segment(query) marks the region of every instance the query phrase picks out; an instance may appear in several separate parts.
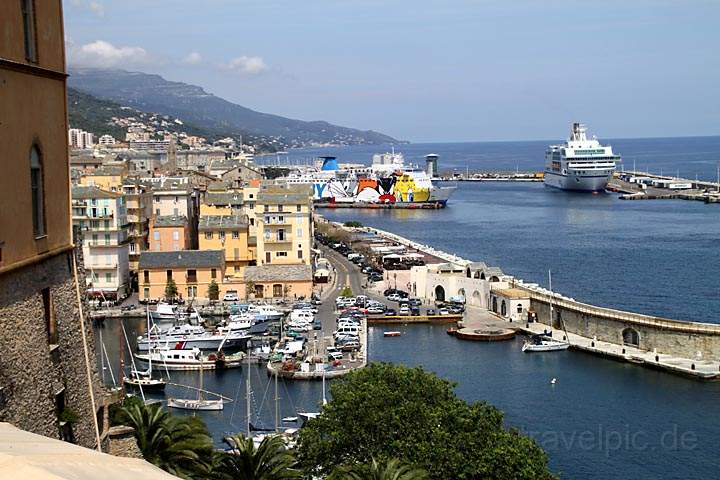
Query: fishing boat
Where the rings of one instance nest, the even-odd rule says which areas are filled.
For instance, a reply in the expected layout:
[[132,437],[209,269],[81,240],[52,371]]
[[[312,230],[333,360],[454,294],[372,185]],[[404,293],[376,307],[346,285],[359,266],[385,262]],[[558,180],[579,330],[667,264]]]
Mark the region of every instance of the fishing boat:
[[194,349],[218,351],[221,347],[224,351],[246,350],[251,337],[247,330],[238,329],[228,332],[221,330],[210,332],[199,326],[184,324],[175,326],[167,330],[158,332],[156,328],[144,337],[138,337],[137,343],[139,351],[143,352],[158,349],[172,348],[178,350],[190,350]]
[[155,311],[151,311],[150,315],[153,321],[157,321],[196,320],[198,316],[197,312],[191,312],[189,313],[181,310],[176,306],[166,303],[159,303],[157,306]]
[[384,337],[397,337],[401,336],[401,332],[399,331],[385,331],[384,333]]

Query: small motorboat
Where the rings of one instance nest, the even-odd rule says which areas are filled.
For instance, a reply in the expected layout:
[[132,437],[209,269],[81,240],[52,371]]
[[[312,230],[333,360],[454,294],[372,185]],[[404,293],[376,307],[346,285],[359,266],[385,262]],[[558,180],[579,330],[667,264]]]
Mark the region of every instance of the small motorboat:
[[286,423],[294,423],[298,421],[298,417],[296,416],[290,416],[282,418],[282,421]]
[[384,334],[385,337],[397,337],[401,336],[401,332],[399,331],[385,331]]
[[223,410],[224,406],[224,403],[222,399],[218,400],[198,399],[183,399],[169,398],[167,403],[168,407],[189,410]]
[[570,344],[565,341],[556,340],[546,335],[533,335],[530,340],[525,341],[522,347],[522,352],[544,352],[565,350],[569,348]]
[[457,332],[458,329],[454,327],[452,327],[447,329],[446,333],[451,336],[455,336]]
[[163,391],[166,386],[166,380],[162,378],[154,378],[147,376],[138,375],[133,377],[123,377],[123,383],[128,387],[138,389],[142,389],[146,391]]

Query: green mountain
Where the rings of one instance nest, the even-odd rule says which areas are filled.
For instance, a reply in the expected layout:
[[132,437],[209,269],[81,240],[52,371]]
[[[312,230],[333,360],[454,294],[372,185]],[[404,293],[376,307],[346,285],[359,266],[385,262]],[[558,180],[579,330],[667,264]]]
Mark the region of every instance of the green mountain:
[[228,101],[207,92],[198,86],[168,81],[158,75],[107,69],[75,69],[70,72],[69,85],[77,90],[141,110],[155,112],[179,118],[212,132],[219,131],[228,132],[229,136],[243,136],[244,141],[250,137],[254,140],[248,143],[265,144],[279,148],[310,146],[314,144],[335,144],[339,145],[401,143],[392,137],[373,131],[365,131],[338,126],[322,121],[303,121],[255,111]]

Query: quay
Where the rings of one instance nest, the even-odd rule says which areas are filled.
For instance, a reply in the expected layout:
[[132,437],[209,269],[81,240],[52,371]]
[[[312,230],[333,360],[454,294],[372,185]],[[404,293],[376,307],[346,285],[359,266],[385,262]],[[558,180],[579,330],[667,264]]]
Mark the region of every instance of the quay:
[[696,201],[701,201],[707,203],[720,203],[720,183],[671,177],[636,171],[615,172],[613,179],[608,184],[605,190],[618,193],[621,200],[661,200],[676,199]]
[[447,172],[441,175],[437,180],[445,182],[451,181],[466,182],[542,182],[544,178],[543,172],[523,171],[515,171],[511,172],[503,171],[467,171],[463,173],[456,172],[452,173]]
[[487,333],[498,334],[504,329],[526,334],[541,333],[545,330],[568,336],[572,349],[700,380],[720,380],[720,324],[674,320],[590,305],[545,289],[536,284],[526,283],[482,262],[473,262],[413,241],[389,232],[369,227],[354,228],[333,224],[338,228],[366,236],[375,236],[377,241],[406,247],[409,251],[423,252],[427,257],[436,259],[436,263],[428,263],[399,271],[385,270],[384,281],[373,288],[381,290],[394,284],[406,286],[412,295],[427,302],[443,301],[450,295],[462,295],[466,300],[466,311],[455,336],[462,339],[471,339],[474,333],[480,338]]

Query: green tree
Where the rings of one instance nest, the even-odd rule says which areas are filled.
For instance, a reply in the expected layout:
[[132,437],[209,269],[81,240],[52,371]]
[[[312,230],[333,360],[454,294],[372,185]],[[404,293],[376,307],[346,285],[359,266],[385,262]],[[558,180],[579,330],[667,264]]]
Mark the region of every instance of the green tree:
[[173,278],[168,278],[165,289],[165,295],[166,299],[173,299],[178,295],[178,291],[177,286]]
[[255,292],[255,288],[256,286],[255,282],[251,281],[247,281],[246,283],[245,281],[245,297],[247,300],[250,296],[250,294]]
[[212,467],[213,451],[213,446],[211,438],[204,423],[200,419],[193,417],[176,417],[169,414],[158,405],[147,405],[140,403],[133,403],[123,409],[123,417],[127,424],[135,429],[135,437],[139,448],[145,460],[176,476],[183,478],[207,478]]
[[253,440],[242,435],[235,435],[224,440],[232,449],[231,453],[224,455],[215,469],[217,477],[222,480],[280,480],[301,478],[301,472],[296,467],[296,461],[292,450],[287,449],[283,439],[277,436],[269,436],[263,439],[259,446],[255,447]]
[[359,228],[364,226],[363,225],[361,222],[355,221],[346,221],[344,224],[345,227]]
[[374,457],[369,465],[359,464],[355,464],[351,466],[344,466],[336,468],[334,472],[329,476],[329,480],[428,480],[429,476],[425,470],[415,468],[403,463],[397,459],[391,459],[386,462],[378,462]]
[[353,295],[352,289],[348,286],[347,286],[343,288],[340,294],[341,297],[352,297]]
[[219,287],[215,280],[213,279],[208,286],[208,292],[207,292],[209,300],[218,300],[219,298]]
[[401,458],[414,467],[425,469],[431,479],[549,479],[554,478],[547,468],[547,455],[533,440],[513,430],[506,430],[503,425],[503,415],[498,409],[484,402],[469,404],[455,396],[454,385],[422,369],[383,363],[374,363],[363,369],[355,371],[333,382],[331,387],[332,401],[323,407],[322,415],[309,421],[300,432],[298,452],[299,462],[308,475],[321,476],[329,474],[338,463],[350,464],[370,462],[374,459]]

